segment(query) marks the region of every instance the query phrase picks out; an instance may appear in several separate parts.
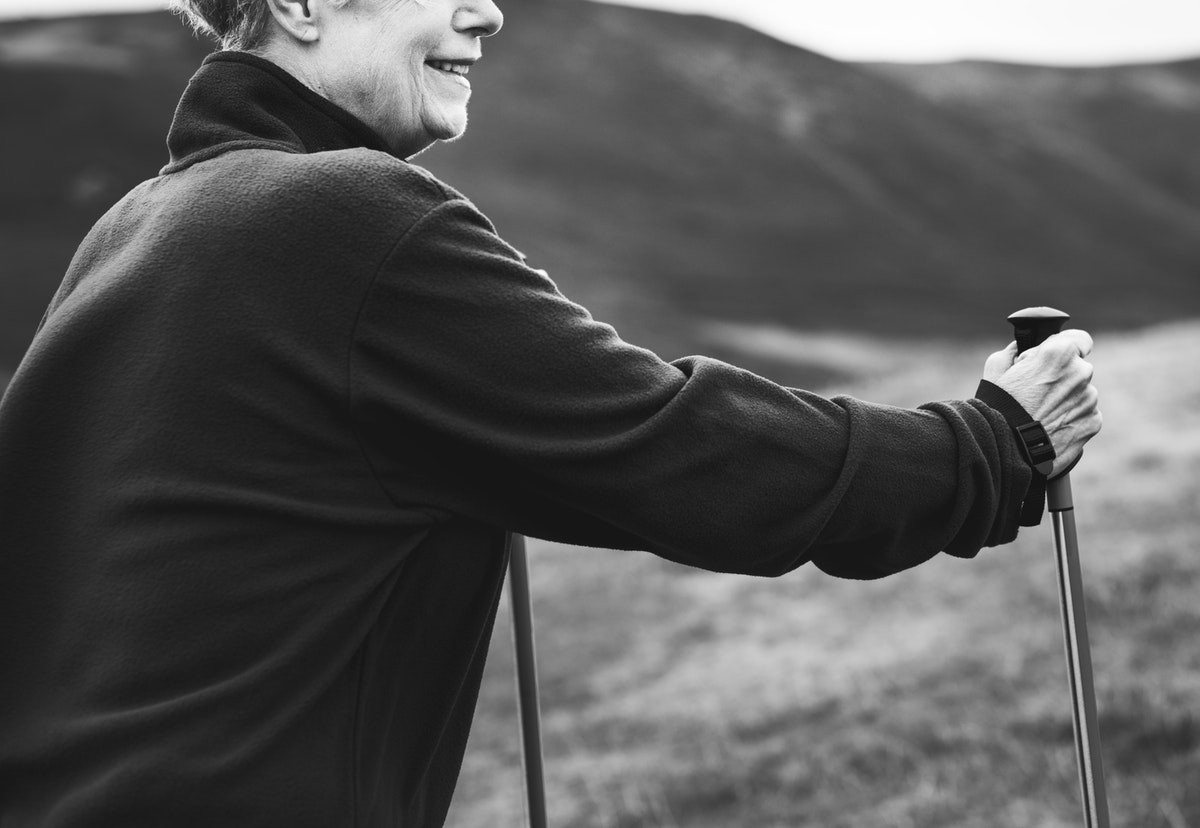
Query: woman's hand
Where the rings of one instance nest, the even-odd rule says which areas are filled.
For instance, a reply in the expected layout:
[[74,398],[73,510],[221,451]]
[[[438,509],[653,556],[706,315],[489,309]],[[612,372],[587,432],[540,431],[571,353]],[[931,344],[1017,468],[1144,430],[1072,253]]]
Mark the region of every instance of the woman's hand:
[[1044,427],[1057,453],[1051,477],[1071,467],[1082,453],[1083,445],[1101,430],[1102,416],[1098,406],[1098,391],[1091,383],[1095,369],[1086,359],[1093,347],[1092,337],[1083,330],[1067,330],[1049,337],[1041,344],[1018,355],[1016,342],[986,359],[984,378],[1000,387],[1021,404],[1028,414]]

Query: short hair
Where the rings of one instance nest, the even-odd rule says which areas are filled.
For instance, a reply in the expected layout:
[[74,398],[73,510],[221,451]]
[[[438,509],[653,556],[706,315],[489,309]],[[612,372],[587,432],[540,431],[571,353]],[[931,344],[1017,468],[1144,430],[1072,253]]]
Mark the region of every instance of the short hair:
[[[269,30],[270,13],[266,0],[169,0],[170,8],[181,16],[199,33],[211,36],[219,41],[224,50],[253,51],[262,46]],[[333,0],[335,5],[343,5],[350,0]]]

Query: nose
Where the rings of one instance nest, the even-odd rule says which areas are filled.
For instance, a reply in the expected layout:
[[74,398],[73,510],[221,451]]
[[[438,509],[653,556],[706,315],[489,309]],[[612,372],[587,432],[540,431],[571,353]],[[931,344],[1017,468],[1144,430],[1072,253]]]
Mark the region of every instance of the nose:
[[466,0],[454,14],[453,24],[456,31],[473,34],[478,37],[487,37],[495,34],[501,29],[504,19],[503,14],[493,0]]

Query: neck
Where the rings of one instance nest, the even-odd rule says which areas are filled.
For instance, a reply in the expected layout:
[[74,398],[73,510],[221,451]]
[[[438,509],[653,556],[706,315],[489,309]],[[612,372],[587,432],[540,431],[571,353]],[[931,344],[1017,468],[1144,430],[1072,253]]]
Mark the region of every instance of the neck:
[[331,100],[320,81],[319,58],[316,52],[316,44],[302,44],[296,45],[280,38],[270,38],[259,47],[247,51],[280,67],[315,93],[326,99]]

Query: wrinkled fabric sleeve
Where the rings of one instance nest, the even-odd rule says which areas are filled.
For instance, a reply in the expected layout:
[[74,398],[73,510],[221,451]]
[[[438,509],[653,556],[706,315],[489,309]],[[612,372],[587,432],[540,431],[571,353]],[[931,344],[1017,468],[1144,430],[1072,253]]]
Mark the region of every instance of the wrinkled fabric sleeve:
[[880,577],[916,565],[943,550],[964,556],[1012,538],[1013,509],[1028,485],[1001,417],[977,401],[938,403],[921,410],[905,410],[785,388],[723,362],[695,356],[671,362],[621,340],[615,331],[563,296],[544,272],[529,268],[472,204],[452,199],[432,209],[402,237],[383,264],[363,301],[349,354],[349,408],[360,445],[380,484],[397,504],[426,509],[433,517],[466,517],[537,537],[588,546],[644,549],[674,561],[711,570],[775,575],[812,560],[827,573],[854,578]]

